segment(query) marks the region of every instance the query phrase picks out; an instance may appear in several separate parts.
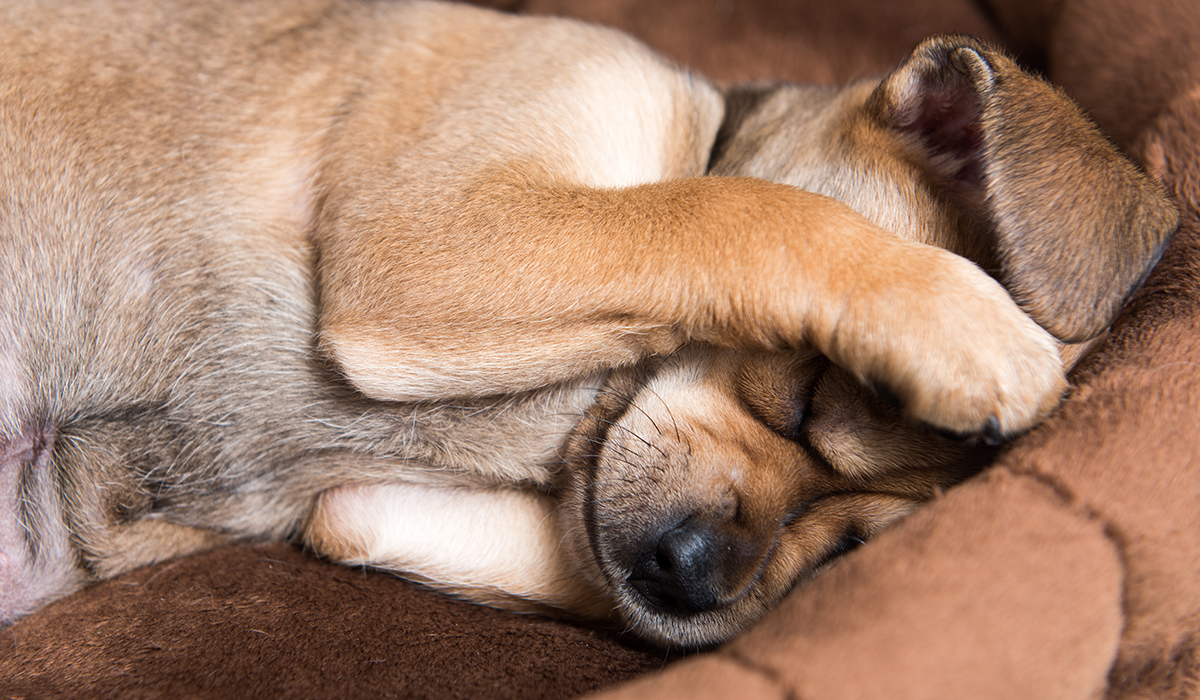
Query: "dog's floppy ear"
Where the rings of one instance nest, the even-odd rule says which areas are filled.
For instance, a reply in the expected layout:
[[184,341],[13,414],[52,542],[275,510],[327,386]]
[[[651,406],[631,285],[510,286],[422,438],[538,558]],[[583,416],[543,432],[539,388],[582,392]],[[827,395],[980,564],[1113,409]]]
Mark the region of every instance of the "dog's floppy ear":
[[943,36],[927,40],[873,92],[867,103],[869,113],[913,144],[924,161],[957,201],[983,218],[994,231],[996,275],[1027,313],[1063,341],[1082,341],[1102,331],[1153,267],[1178,223],[1178,214],[1161,187],[1126,159],[1066,95],[1050,84],[1027,73],[1001,51],[966,36]]

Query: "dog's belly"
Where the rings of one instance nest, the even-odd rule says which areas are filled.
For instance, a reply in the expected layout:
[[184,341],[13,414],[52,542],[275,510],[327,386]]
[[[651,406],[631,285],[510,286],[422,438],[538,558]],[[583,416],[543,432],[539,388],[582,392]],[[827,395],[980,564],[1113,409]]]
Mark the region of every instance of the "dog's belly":
[[[305,224],[312,211],[306,187],[314,162],[303,138],[320,124],[298,120],[292,129],[253,129],[252,115],[227,111],[232,96],[178,79],[161,64],[141,74],[129,70],[139,59],[155,65],[156,50],[138,44],[138,31],[115,28],[108,48],[71,36],[84,25],[136,19],[128,16],[60,17],[9,5],[0,82],[0,120],[0,277],[0,624],[88,579],[202,545],[213,538],[124,537],[140,519],[164,517],[239,534],[279,533],[307,507],[300,495],[272,495],[278,507],[238,518],[187,502],[189,493],[205,488],[230,510],[243,486],[260,478],[264,490],[287,459],[256,460],[251,453],[274,441],[301,449],[313,442],[296,420],[321,372],[312,352],[313,296]],[[67,532],[90,534],[78,555],[67,543]],[[245,107],[270,110],[268,99]]]
[[[312,252],[305,237],[303,196],[276,182],[262,188],[287,195],[203,207],[206,217],[166,205],[150,210],[134,198],[117,200],[84,180],[58,181],[47,187],[67,189],[75,211],[51,209],[52,197],[42,196],[4,223],[0,259],[22,261],[3,286],[0,429],[8,467],[27,470],[32,460],[19,445],[29,440],[31,424],[55,432],[57,469],[66,473],[64,498],[82,506],[71,526],[106,528],[149,516],[246,537],[277,537],[292,533],[318,491],[348,479],[401,479],[547,482],[556,448],[593,392],[587,381],[512,397],[414,405],[368,400],[339,378],[317,348]],[[232,177],[213,189],[163,193],[162,200],[217,198],[237,181]],[[275,170],[288,182],[299,165],[285,160]]]
[[[67,530],[96,532],[82,553],[93,574],[105,575],[212,543],[208,539],[151,541],[134,526],[149,519],[215,530],[234,538],[276,538],[295,533],[320,490],[348,481],[549,482],[558,445],[595,392],[589,380],[512,397],[417,406],[368,400],[339,378],[322,357],[316,342],[311,250],[305,237],[305,199],[290,187],[298,161],[285,159],[263,191],[286,194],[206,209],[212,216],[187,218],[191,212],[164,207],[149,211],[135,198],[115,201],[87,182],[58,180],[44,188],[68,189],[70,203],[92,208],[91,214],[52,208],[53,198],[39,196],[17,215],[4,217],[0,259],[23,261],[4,274],[0,414],[0,625],[88,579],[73,569]],[[192,190],[190,198],[218,197],[229,180],[207,191]],[[43,444],[42,435],[54,436],[53,449]]]
[[[558,446],[596,392],[591,379],[513,396],[416,405],[371,401],[340,379],[318,348],[310,225],[318,214],[314,186],[322,135],[342,96],[322,81],[339,68],[334,31],[322,44],[292,35],[312,64],[246,65],[155,65],[156,49],[138,43],[155,35],[154,24],[102,13],[59,28],[50,14],[0,30],[0,44],[21,45],[27,53],[0,57],[0,104],[30,107],[0,111],[0,261],[0,427],[0,624],[90,579],[213,544],[215,539],[171,528],[206,528],[230,537],[265,538],[294,535],[321,490],[351,480],[547,484]],[[72,31],[104,36],[92,22],[132,23],[138,30],[114,25],[108,52],[87,55],[89,42],[72,43]],[[68,531],[78,536],[79,555],[65,545]],[[184,44],[202,46],[213,37],[191,37]],[[129,69],[140,60],[152,66],[143,72]]]

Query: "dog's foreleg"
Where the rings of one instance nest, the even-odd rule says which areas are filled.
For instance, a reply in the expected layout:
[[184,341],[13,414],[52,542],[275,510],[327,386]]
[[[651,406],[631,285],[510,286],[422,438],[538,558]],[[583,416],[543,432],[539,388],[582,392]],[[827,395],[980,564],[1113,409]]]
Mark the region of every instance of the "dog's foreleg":
[[[1055,340],[1022,312],[1004,289],[975,265],[944,250],[900,240],[835,201],[786,186],[747,178],[685,178],[627,188],[604,189],[555,184],[548,174],[492,176],[421,216],[395,220],[390,231],[377,221],[361,221],[360,229],[322,239],[323,342],[353,383],[376,398],[406,401],[519,391],[672,351],[689,340],[731,347],[778,350],[812,345],[838,364],[895,395],[912,416],[953,432],[1008,433],[1027,428],[1056,406],[1066,385]],[[412,219],[424,223],[421,231],[406,229]]]
[[318,553],[342,563],[386,569],[472,601],[523,612],[545,612],[547,606],[596,620],[609,616],[613,606],[600,589],[590,586],[567,560],[554,511],[557,504],[545,494],[512,488],[441,487],[402,483],[343,486],[321,494],[304,538]]

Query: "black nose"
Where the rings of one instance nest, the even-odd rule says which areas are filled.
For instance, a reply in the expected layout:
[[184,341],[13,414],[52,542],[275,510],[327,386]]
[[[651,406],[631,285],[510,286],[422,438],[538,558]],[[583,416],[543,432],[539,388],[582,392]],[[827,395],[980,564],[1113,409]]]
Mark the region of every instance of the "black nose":
[[719,604],[721,586],[719,561],[724,539],[719,528],[703,520],[691,518],[661,535],[657,542],[652,542],[640,553],[628,579],[629,584],[650,604],[663,610],[680,613],[694,613],[713,609]]

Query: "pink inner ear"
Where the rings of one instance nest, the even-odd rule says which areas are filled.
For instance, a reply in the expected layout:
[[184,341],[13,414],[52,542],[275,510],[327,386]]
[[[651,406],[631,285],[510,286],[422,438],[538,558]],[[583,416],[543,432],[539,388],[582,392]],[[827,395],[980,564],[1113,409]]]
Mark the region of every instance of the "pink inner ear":
[[984,171],[982,160],[984,145],[980,122],[982,112],[975,86],[970,78],[945,64],[932,68],[926,66],[912,67],[906,80],[895,79],[889,114],[892,128],[914,137],[923,149],[927,164],[935,175],[959,195],[981,195],[983,191]]

